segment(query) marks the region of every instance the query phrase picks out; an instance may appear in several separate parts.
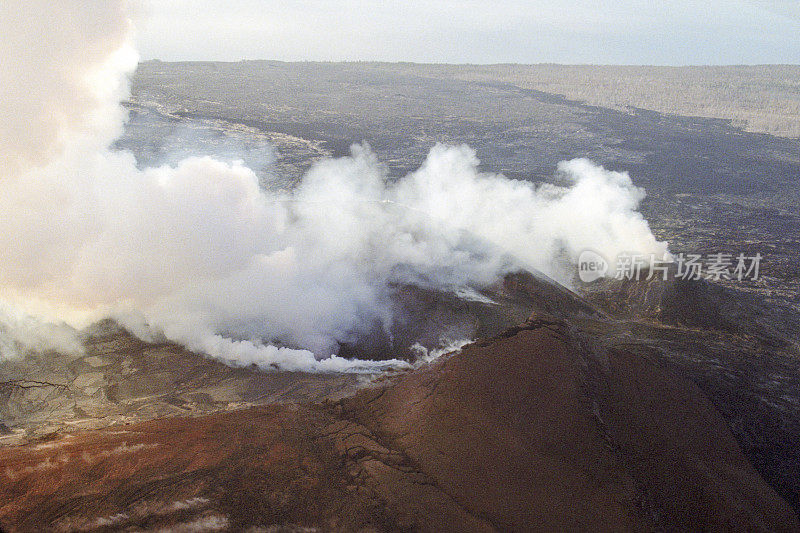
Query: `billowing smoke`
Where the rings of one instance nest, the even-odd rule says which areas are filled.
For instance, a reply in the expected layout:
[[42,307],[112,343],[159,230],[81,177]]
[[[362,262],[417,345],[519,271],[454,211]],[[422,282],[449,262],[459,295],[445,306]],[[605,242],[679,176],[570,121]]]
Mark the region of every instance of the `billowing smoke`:
[[[524,268],[567,282],[572,275],[571,266],[582,249],[591,248],[611,258],[624,251],[663,254],[667,247],[656,241],[637,208],[643,195],[626,174],[607,171],[585,159],[562,163],[557,170],[565,186],[538,186],[479,171],[475,153],[467,146],[434,146],[420,169],[399,180],[388,180],[386,170],[366,144],[353,146],[351,157],[323,161],[312,167],[294,192],[281,195],[262,190],[255,173],[240,163],[225,163],[209,157],[191,157],[172,165],[138,170],[132,154],[108,148],[122,127],[124,115],[119,105],[136,58],[128,43],[131,26],[124,2],[101,1],[76,3],[4,2],[0,5],[2,72],[0,111],[0,246],[0,294],[6,355],[14,345],[23,350],[41,348],[43,331],[55,331],[61,322],[78,327],[103,317],[114,317],[142,338],[165,338],[231,363],[308,370],[355,370],[385,364],[331,357],[340,342],[351,342],[378,323],[388,328],[392,322],[392,286],[405,283],[453,291],[483,288],[505,273]],[[55,337],[59,347],[70,346],[63,327]]]

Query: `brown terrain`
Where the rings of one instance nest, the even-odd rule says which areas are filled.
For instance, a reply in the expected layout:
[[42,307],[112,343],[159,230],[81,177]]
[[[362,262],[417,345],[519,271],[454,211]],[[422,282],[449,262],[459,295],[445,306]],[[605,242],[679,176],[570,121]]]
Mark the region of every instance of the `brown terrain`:
[[[399,301],[430,301],[426,311],[441,320],[471,317],[478,331],[492,330],[519,312],[523,299],[534,313],[519,325],[500,330],[434,362],[408,371],[387,373],[359,386],[353,376],[268,374],[249,369],[231,369],[168,346],[151,347],[105,325],[87,343],[127,342],[126,355],[139,379],[107,376],[115,393],[105,390],[105,401],[126,413],[89,429],[58,428],[44,433],[31,419],[18,445],[0,448],[0,525],[4,531],[653,531],[665,530],[800,531],[795,511],[761,478],[716,405],[699,386],[642,350],[642,335],[631,322],[612,316],[566,290],[530,276],[512,276],[488,295],[501,310],[493,313],[420,290],[402,289]],[[170,351],[186,365],[178,374],[152,365]],[[202,396],[192,395],[192,371],[215,376]],[[148,383],[155,374],[170,382],[147,395],[132,389],[134,382]],[[173,405],[177,412],[159,412],[153,421],[132,407]],[[224,403],[220,390],[233,391]],[[677,331],[677,326],[648,326]]]
[[[133,80],[129,122],[118,146],[132,151],[141,166],[166,164],[197,153],[244,159],[270,190],[291,190],[314,160],[347,154],[351,143],[368,141],[395,178],[417,168],[434,142],[473,145],[486,170],[537,183],[549,183],[557,161],[583,156],[630,175],[649,193],[641,208],[658,238],[669,240],[672,252],[759,252],[765,257],[761,279],[750,282],[603,282],[581,287],[581,296],[532,275],[514,275],[480,293],[484,299],[414,287],[396,287],[396,321],[389,336],[378,325],[369,336],[341,347],[340,355],[374,359],[407,358],[415,368],[375,375],[293,373],[229,367],[170,343],[145,343],[109,321],[82,331],[83,354],[28,353],[22,358],[0,360],[0,532],[82,531],[799,531],[800,491],[800,256],[797,182],[800,175],[796,66],[694,68],[513,66],[466,67],[356,63],[170,63],[142,62]],[[466,338],[478,340],[429,364],[415,360],[414,341],[429,347]]]

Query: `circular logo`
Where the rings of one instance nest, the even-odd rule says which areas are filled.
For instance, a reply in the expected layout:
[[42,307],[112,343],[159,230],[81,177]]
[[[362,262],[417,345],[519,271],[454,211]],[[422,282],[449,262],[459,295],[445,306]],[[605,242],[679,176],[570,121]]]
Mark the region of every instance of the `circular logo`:
[[587,283],[592,282],[602,277],[607,273],[609,266],[605,258],[598,253],[592,250],[585,250],[580,253],[578,260],[578,272],[580,280]]

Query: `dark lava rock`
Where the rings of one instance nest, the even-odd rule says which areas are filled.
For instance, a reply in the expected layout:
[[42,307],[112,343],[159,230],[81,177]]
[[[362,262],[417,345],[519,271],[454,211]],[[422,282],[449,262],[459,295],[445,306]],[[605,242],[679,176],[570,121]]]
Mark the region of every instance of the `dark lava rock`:
[[537,312],[528,322],[480,345],[473,344],[426,367],[385,378],[349,398],[315,404],[267,406],[197,417],[175,417],[82,433],[40,444],[0,449],[0,524],[9,531],[182,529],[298,531],[308,527],[328,531],[641,531],[664,530],[799,531],[800,524],[790,507],[767,485],[744,456],[722,417],[697,386],[638,355],[618,349],[596,350],[569,322]]

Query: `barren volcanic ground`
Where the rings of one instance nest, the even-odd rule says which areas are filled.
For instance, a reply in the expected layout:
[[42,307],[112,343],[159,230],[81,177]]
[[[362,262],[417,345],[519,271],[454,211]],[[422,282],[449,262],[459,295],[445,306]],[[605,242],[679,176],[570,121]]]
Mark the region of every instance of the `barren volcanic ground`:
[[[780,401],[788,396],[776,387],[760,387],[760,372],[790,372],[794,349],[777,328],[759,330],[761,315],[754,302],[742,302],[733,332],[713,320],[727,297],[702,284],[649,286],[645,298],[629,287],[607,286],[595,299],[623,303],[607,311],[548,281],[517,274],[483,294],[495,304],[475,304],[445,295],[403,287],[397,296],[443,327],[472,322],[479,340],[457,352],[411,370],[387,373],[359,386],[353,376],[292,374],[228,368],[171,345],[148,346],[105,322],[86,334],[90,353],[66,369],[51,369],[53,380],[70,381],[62,388],[37,380],[13,385],[5,416],[17,426],[16,444],[0,448],[0,523],[10,531],[301,531],[311,531],[678,530],[797,531],[800,525],[792,508],[774,489],[791,495],[797,488],[795,410]],[[91,384],[81,378],[85,364],[96,365]],[[673,306],[686,297],[701,307]],[[62,410],[47,410],[48,402],[58,402]],[[533,311],[527,319],[519,318],[523,308]],[[624,318],[634,311],[647,318]]]
[[229,367],[168,343],[146,344],[108,321],[81,332],[85,354],[40,353],[0,362],[0,528],[4,531],[587,531],[731,530],[736,531],[800,531],[800,301],[798,297],[800,141],[738,130],[725,120],[668,116],[639,109],[609,110],[502,82],[450,78],[413,66],[258,62],[173,64],[147,61],[137,70],[129,103],[132,118],[119,145],[133,151],[142,165],[174,160],[193,152],[245,158],[268,188],[290,188],[315,159],[345,153],[350,143],[368,141],[396,177],[416,167],[434,142],[470,143],[486,168],[522,180],[546,181],[561,158],[589,157],[613,169],[630,171],[634,182],[649,191],[642,210],[659,238],[669,241],[673,251],[763,254],[760,282],[658,281],[577,285],[574,292],[529,274],[510,275],[475,299],[410,286],[396,287],[395,304],[403,318],[389,334],[382,331],[342,348],[342,354],[381,359],[396,356],[412,359],[411,342],[444,336],[477,338],[460,351],[410,369],[369,376],[272,372]]
[[[0,449],[4,479],[0,519],[10,531],[139,530],[334,531],[657,530],[795,531],[800,527],[793,510],[762,478],[742,451],[723,416],[696,385],[635,350],[597,342],[597,331],[633,328],[556,288],[526,276],[508,280],[498,292],[548,294],[547,303],[530,302],[537,310],[523,323],[415,370],[388,374],[354,394],[337,400],[303,401],[195,417],[171,417],[113,426],[92,432],[54,433],[23,446]],[[560,317],[549,314],[540,307],[557,309]]]
[[[417,168],[435,142],[466,143],[475,149],[484,169],[520,179],[538,182],[551,180],[558,161],[585,156],[611,169],[629,171],[635,183],[648,191],[641,209],[658,237],[670,242],[672,252],[763,254],[761,282],[733,284],[736,289],[757,292],[772,302],[800,309],[800,191],[800,140],[747,132],[733,126],[731,120],[667,115],[639,108],[613,109],[593,106],[516,85],[503,76],[494,81],[479,69],[406,64],[356,63],[287,63],[267,61],[245,61],[234,63],[168,63],[153,61],[141,63],[133,80],[133,94],[128,103],[132,119],[119,145],[132,150],[143,165],[176,160],[189,154],[210,153],[239,157],[260,172],[266,187],[289,188],[316,159],[345,155],[352,143],[367,141],[397,177]],[[797,83],[797,69],[774,68],[773,86],[782,87]],[[766,84],[769,67],[742,69],[741,85],[754,73]],[[642,75],[657,75],[658,69],[640,68]],[[692,85],[692,68],[683,73],[688,85]],[[707,84],[706,74],[697,73],[697,84]],[[735,72],[725,77],[726,83],[737,83]]]

